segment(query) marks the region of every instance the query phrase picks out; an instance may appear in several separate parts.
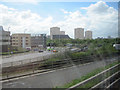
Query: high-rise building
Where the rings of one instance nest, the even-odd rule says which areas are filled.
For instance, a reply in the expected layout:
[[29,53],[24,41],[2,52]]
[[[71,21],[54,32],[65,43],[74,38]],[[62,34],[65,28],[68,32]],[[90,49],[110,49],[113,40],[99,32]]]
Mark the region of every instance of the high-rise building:
[[[58,39],[56,38],[61,37],[61,39],[62,39],[68,36],[66,34],[65,36],[65,31],[60,31],[60,28],[58,27],[54,27],[50,28],[50,39]],[[53,36],[54,36],[54,37],[53,38]]]
[[53,39],[53,35],[59,35],[60,33],[60,28],[58,27],[53,27],[51,28],[50,29],[50,38]]
[[92,39],[92,31],[85,31],[85,39]]
[[31,35],[29,34],[22,33],[24,34],[20,33],[22,34],[12,34],[12,46],[15,47],[22,48],[20,47],[25,48],[31,48]]
[[84,28],[75,28],[74,31],[74,38],[77,39],[84,39]]
[[65,31],[60,31],[60,35],[65,35]]
[[10,32],[8,31],[4,31],[3,26],[0,26],[0,52],[8,52],[11,46],[10,43]]

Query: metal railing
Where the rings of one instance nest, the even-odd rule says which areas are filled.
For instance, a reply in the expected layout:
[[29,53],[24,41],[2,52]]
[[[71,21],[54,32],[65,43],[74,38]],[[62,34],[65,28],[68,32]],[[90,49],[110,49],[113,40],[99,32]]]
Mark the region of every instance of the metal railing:
[[[84,85],[93,80],[97,78],[101,78],[103,76],[108,72],[113,71],[117,68],[117,70],[119,66],[120,68],[120,64],[118,64],[114,66],[101,72],[101,73],[96,74],[96,75],[89,78],[71,87],[65,90],[72,90],[76,88],[78,88]],[[102,80],[104,81],[100,84],[93,87],[91,88],[97,88],[101,86],[102,83],[102,85],[106,83],[106,81],[110,80],[113,76],[118,75],[120,76],[120,71],[117,72],[117,73],[110,77],[109,78],[109,79]]]

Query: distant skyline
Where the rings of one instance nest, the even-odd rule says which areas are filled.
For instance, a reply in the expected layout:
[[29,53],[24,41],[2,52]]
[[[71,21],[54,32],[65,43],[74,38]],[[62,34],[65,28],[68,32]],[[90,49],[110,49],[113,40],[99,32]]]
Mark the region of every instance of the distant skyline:
[[[108,2],[100,1],[96,2],[44,2],[30,3],[26,3],[4,2],[0,2],[0,19],[1,17],[0,25],[2,25],[6,31],[7,30],[9,26],[12,33],[24,33],[24,30],[27,29],[26,32],[27,33],[35,34],[39,33],[45,33],[48,35],[49,35],[51,26],[52,27],[60,27],[61,31],[65,31],[71,38],[74,38],[74,28],[78,28],[80,27],[85,28],[85,32],[87,30],[91,30],[93,33],[93,38],[100,37],[109,37],[107,36],[117,37],[118,35],[118,3],[116,2]],[[3,1],[5,0],[1,0]]]

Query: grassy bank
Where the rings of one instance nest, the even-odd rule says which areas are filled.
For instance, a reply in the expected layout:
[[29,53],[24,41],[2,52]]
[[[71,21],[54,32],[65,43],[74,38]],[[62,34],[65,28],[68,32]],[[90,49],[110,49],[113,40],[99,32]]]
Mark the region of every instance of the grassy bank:
[[[104,70],[105,70],[119,63],[118,61],[116,62],[115,62],[104,67],[98,68],[93,71],[89,73],[84,76],[80,77],[82,78],[76,79],[74,80],[69,83],[66,84],[62,86],[58,86],[55,88],[68,88],[72,86],[85,80],[103,71]],[[99,79],[94,80],[96,81],[91,81],[90,83],[86,84],[87,85],[82,87],[85,88],[83,87],[87,88],[96,84],[99,80]],[[93,84],[93,82],[94,82],[94,83]]]
[[26,52],[30,52],[28,51],[11,51],[14,53],[8,52],[4,52],[0,53],[0,55],[9,55],[22,53]]

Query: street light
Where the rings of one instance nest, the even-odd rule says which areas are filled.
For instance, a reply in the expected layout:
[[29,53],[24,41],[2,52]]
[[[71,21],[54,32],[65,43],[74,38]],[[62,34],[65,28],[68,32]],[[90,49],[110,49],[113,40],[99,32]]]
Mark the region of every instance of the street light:
[[[9,37],[8,42],[8,54],[10,54],[9,50],[10,50],[9,44],[10,38],[10,34],[9,36],[8,39]],[[9,32],[10,26],[9,28],[8,26],[8,34]]]

